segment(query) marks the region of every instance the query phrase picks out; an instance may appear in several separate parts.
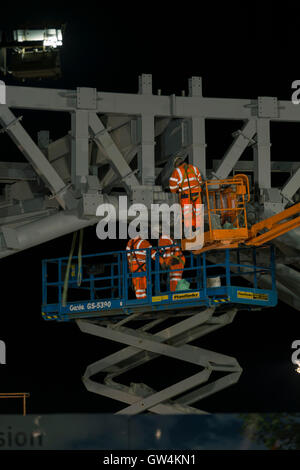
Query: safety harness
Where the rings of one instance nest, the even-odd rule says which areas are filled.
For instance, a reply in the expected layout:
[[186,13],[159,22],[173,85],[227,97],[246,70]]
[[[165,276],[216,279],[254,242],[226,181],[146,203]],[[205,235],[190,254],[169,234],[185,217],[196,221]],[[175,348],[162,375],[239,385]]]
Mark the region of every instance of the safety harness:
[[[182,178],[182,182],[180,186],[181,190],[180,195],[180,199],[182,199],[182,190],[184,183],[185,179],[187,180],[189,189],[189,195],[192,202],[193,203],[199,198],[200,198],[200,187],[196,188],[193,191],[197,191],[193,193],[192,192],[192,188],[191,190],[190,183],[188,173],[188,165],[189,164],[185,163],[183,164],[184,170],[184,177]],[[195,178],[198,179],[197,175],[196,174],[192,165],[191,164],[190,169]],[[195,209],[195,208],[193,204],[192,203],[192,210],[196,216]]]
[[[184,261],[180,258],[180,256],[175,255],[175,250],[169,247],[167,248],[161,246],[160,251],[162,253],[162,257],[164,258],[163,253],[167,251],[168,248],[170,250],[171,264],[171,266],[175,264],[181,263],[180,264],[184,265]],[[175,244],[174,243],[175,247],[179,245]],[[173,263],[173,261],[176,261],[176,263]],[[181,255],[182,253],[180,249]]]

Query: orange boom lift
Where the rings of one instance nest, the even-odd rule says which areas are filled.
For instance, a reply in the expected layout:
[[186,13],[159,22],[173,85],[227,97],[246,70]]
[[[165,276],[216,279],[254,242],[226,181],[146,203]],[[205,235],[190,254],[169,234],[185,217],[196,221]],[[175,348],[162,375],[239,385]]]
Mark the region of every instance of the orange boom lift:
[[[221,180],[217,179],[204,181],[202,195],[202,202],[204,206],[204,243],[202,249],[193,251],[198,254],[211,250],[230,248],[236,248],[241,244],[252,246],[259,246],[276,238],[291,230],[300,226],[300,203],[295,204],[282,212],[259,222],[249,227],[247,220],[247,209],[246,205],[250,200],[249,182],[247,176],[243,174],[238,174],[233,177]],[[186,242],[190,242],[193,240],[182,240],[182,248],[185,249]]]

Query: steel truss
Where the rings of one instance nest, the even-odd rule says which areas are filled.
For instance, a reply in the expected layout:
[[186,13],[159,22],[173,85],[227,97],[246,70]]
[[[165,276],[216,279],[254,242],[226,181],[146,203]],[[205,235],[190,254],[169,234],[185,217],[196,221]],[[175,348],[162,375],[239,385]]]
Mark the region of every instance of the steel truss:
[[[190,315],[157,332],[150,332],[172,316],[159,313],[145,318],[143,314],[135,314],[114,324],[97,321],[77,320],[77,324],[82,332],[123,344],[124,348],[91,364],[87,367],[83,377],[83,382],[87,390],[127,405],[116,414],[138,414],[146,411],[158,414],[180,414],[195,413],[202,414],[207,413],[193,406],[203,399],[234,384],[239,380],[242,370],[235,358],[188,344],[231,323],[237,312],[234,308],[222,314],[216,315],[215,309],[210,308]],[[162,356],[183,361],[183,368],[185,362],[199,367],[199,372],[176,383],[172,382],[172,367],[165,372],[170,378],[171,385],[159,391],[154,390],[144,383],[132,383],[128,386],[114,380],[119,376]],[[102,383],[97,382],[91,378],[99,373],[106,374]],[[221,378],[214,378],[216,371],[223,374]],[[138,325],[138,320],[144,320],[143,326]],[[187,313],[182,312],[182,317]]]
[[[275,97],[262,96],[252,99],[211,98],[202,96],[202,77],[191,77],[188,82],[188,96],[153,94],[151,74],[143,74],[139,77],[138,92],[134,94],[102,92],[94,88],[79,87],[75,90],[51,89],[16,86],[6,86],[6,104],[0,104],[1,140],[4,132],[11,138],[25,158],[26,163],[12,162],[10,156],[0,164],[0,181],[5,187],[0,199],[0,258],[4,257],[97,223],[96,208],[103,203],[111,203],[117,210],[119,194],[129,195],[129,204],[139,202],[149,206],[153,203],[173,204],[177,199],[167,189],[174,156],[179,153],[187,154],[189,161],[199,167],[204,177],[214,175],[222,180],[235,171],[252,172],[256,198],[254,206],[247,211],[256,222],[282,210],[300,199],[300,162],[289,162],[289,154],[284,162],[272,162],[270,131],[272,123],[300,123],[300,107],[289,100],[280,100]],[[13,113],[28,110],[63,112],[70,116],[70,132],[52,143],[48,130],[40,130],[36,143],[26,130],[26,118]],[[206,124],[210,120],[234,120],[236,125],[231,144],[223,155],[218,155],[211,166],[207,161]],[[286,273],[278,278],[278,291],[280,299],[299,310],[299,289],[289,288],[298,272],[291,268],[286,282]],[[294,260],[299,259],[300,241],[300,229],[295,229],[274,241],[280,253]],[[282,187],[272,187],[271,174],[280,171],[289,174]],[[252,160],[240,160],[247,148],[252,154]]]

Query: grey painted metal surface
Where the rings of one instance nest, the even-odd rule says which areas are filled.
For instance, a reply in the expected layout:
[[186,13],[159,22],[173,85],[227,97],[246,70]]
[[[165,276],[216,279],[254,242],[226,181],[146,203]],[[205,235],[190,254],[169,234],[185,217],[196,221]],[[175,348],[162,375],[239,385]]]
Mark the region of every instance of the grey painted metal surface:
[[[148,206],[153,202],[174,202],[177,198],[168,192],[168,179],[171,173],[174,155],[182,153],[188,156],[189,161],[199,166],[204,176],[211,176],[212,169],[218,178],[224,178],[236,171],[252,171],[256,197],[253,212],[258,219],[266,217],[298,200],[300,196],[300,162],[272,162],[270,135],[270,123],[275,122],[300,122],[300,107],[289,101],[279,100],[275,97],[258,97],[254,99],[203,98],[201,77],[190,77],[188,84],[188,96],[167,96],[152,93],[152,75],[144,74],[139,77],[137,94],[99,92],[93,88],[79,87],[74,90],[45,89],[41,88],[7,86],[7,105],[0,105],[0,119],[3,129],[15,142],[29,163],[0,162],[0,180],[5,186],[0,202],[0,218],[1,234],[0,258],[97,222],[95,214],[97,206],[102,201],[111,202],[117,207],[115,192],[129,195],[131,202],[145,202]],[[71,115],[69,133],[52,142],[48,130],[40,131],[37,145],[25,130],[27,123],[13,114],[13,108],[63,112]],[[240,120],[240,128],[233,136],[232,144],[212,165],[206,162],[206,120]],[[278,242],[279,250],[285,252],[291,247],[300,249],[299,229],[280,238]],[[271,187],[271,172],[281,170],[289,174],[286,182],[280,187]],[[253,150],[253,162],[240,160],[249,145]]]
[[236,132],[236,136],[234,141],[228,150],[225,154],[220,164],[215,173],[218,178],[223,179],[228,177],[232,170],[235,166],[241,156],[243,152],[250,143],[254,143],[253,139],[252,139],[256,132],[256,123],[254,119],[248,120],[240,131]]
[[[99,92],[93,88],[79,87],[75,90],[63,90],[7,86],[7,105],[0,105],[1,133],[8,133],[28,162],[12,162],[9,154],[0,165],[0,182],[4,184],[3,193],[0,197],[0,257],[4,257],[97,223],[96,209],[101,202],[111,203],[118,209],[118,195],[128,195],[131,202],[143,202],[149,207],[152,202],[174,203],[177,197],[168,191],[168,180],[173,168],[174,157],[179,154],[186,155],[189,161],[199,167],[204,177],[226,178],[234,172],[252,172],[255,198],[252,205],[253,218],[259,219],[267,217],[300,199],[300,162],[289,162],[289,156],[282,162],[272,161],[270,134],[271,122],[300,122],[300,108],[289,101],[280,101],[275,97],[258,97],[254,99],[203,98],[201,77],[190,77],[188,84],[188,96],[153,94],[151,74],[144,74],[139,77],[137,94]],[[119,351],[91,364],[85,371],[83,381],[88,391],[111,398],[123,404],[119,414],[135,414],[147,411],[158,414],[205,414],[195,405],[202,399],[237,382],[243,370],[234,358],[188,344],[232,322],[237,311],[230,310],[216,317],[213,309],[206,309],[155,333],[151,331],[165,321],[166,317],[160,313],[141,327],[132,327],[132,317],[115,324],[78,320],[78,326],[84,332],[119,343],[125,346]],[[277,268],[277,286],[280,299],[300,311],[299,282],[300,230],[296,229],[275,241],[280,261]],[[158,391],[141,382],[127,386],[117,381],[117,377],[162,356],[191,364],[200,370],[191,375]],[[25,130],[27,123],[23,120],[24,128],[12,111],[13,108],[61,112],[71,116],[69,133],[52,142],[49,130],[39,131],[36,144]],[[240,128],[233,135],[232,143],[223,155],[217,155],[213,163],[207,162],[206,124],[208,120],[234,120]],[[271,174],[280,171],[288,173],[287,181],[280,187],[272,187]],[[253,160],[241,160],[248,146],[252,148]],[[261,286],[268,288],[272,280],[266,275],[260,279]],[[93,380],[93,376],[100,372],[105,375],[102,383]],[[221,371],[224,375],[218,378],[213,376]]]
[[[214,316],[214,309],[210,308],[197,313],[155,333],[151,333],[152,329],[166,320],[166,315],[155,311],[154,320],[149,319],[145,325],[139,328],[129,326],[137,317],[133,315],[115,325],[109,324],[103,326],[96,321],[77,320],[80,331],[126,345],[126,347],[88,366],[83,377],[83,381],[87,389],[92,392],[129,405],[118,412],[120,414],[137,414],[147,410],[153,413],[164,414],[204,414],[203,410],[191,406],[200,400],[237,382],[242,372],[241,368],[236,360],[232,357],[187,344],[232,322],[236,314],[236,310],[231,310],[219,316]],[[133,383],[129,387],[114,380],[119,376],[157,358],[161,355],[193,364],[200,367],[200,371],[166,387],[159,391],[154,390],[144,383]],[[215,371],[222,371],[225,375],[203,386],[201,384],[213,378]],[[91,378],[100,372],[105,375],[102,383],[96,381]],[[168,376],[172,382],[172,365],[171,363]]]
[[16,144],[20,150],[29,161],[36,172],[45,182],[45,183],[55,196],[62,208],[74,208],[76,204],[73,197],[67,189],[64,183],[35,143],[24,129],[17,118],[14,115],[7,106],[1,104],[0,111],[0,122],[4,128]]

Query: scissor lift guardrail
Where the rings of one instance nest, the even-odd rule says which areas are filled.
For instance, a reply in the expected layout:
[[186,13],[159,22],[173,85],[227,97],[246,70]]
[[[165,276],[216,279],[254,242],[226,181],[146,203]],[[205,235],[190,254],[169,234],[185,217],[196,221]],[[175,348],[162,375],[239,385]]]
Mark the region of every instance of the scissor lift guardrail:
[[[198,255],[191,253],[185,253],[186,261],[185,267],[181,269],[183,278],[190,282],[190,290],[171,292],[169,286],[169,272],[161,269],[159,261],[159,250],[156,254],[155,262],[151,262],[151,250],[147,249],[146,271],[131,273],[128,268],[127,257],[128,252],[123,251],[82,256],[81,285],[77,283],[78,272],[77,257],[74,258],[68,284],[68,301],[63,304],[63,292],[68,258],[60,258],[42,261],[43,294],[42,315],[45,320],[65,321],[82,318],[113,318],[117,320],[124,316],[142,311],[149,316],[151,313],[157,316],[157,312],[185,310],[194,308],[218,306],[220,304],[243,304],[248,308],[260,306],[266,307],[276,305],[277,301],[275,275],[275,263],[273,246],[258,248],[241,248],[224,250],[224,260],[215,264],[209,264],[205,253]],[[136,299],[132,287],[132,281],[133,277],[147,277],[147,295],[145,299]],[[258,288],[258,279],[266,273],[272,276],[272,287],[268,290]],[[269,264],[261,264],[257,262],[257,253],[258,249],[270,250]],[[244,249],[252,253],[252,264],[240,262],[240,254]],[[240,273],[246,274],[251,277],[252,281],[250,285],[241,285]],[[220,278],[220,287],[211,287],[210,278]]]

